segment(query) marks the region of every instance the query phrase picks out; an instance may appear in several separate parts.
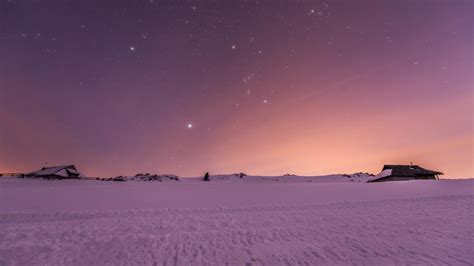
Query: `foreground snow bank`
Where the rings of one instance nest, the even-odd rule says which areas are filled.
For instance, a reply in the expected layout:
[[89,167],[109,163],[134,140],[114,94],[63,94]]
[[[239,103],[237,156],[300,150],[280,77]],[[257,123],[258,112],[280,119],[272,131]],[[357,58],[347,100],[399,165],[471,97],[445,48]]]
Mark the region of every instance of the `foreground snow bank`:
[[474,264],[473,239],[473,181],[415,181],[372,184],[352,183],[324,183],[302,182],[291,183],[267,182],[258,183],[252,182],[233,183],[225,182],[169,182],[165,183],[76,181],[48,182],[30,180],[0,181],[0,264],[74,264],[85,265],[124,264],[195,265],[255,265],[318,264],[333,265],[349,264],[368,265],[417,264],[443,264],[470,265]]

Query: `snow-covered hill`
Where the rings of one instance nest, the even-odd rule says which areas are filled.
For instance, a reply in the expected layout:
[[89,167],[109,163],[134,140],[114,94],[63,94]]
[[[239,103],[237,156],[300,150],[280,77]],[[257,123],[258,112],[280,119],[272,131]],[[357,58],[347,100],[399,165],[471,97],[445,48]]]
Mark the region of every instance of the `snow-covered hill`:
[[[348,182],[366,182],[375,175],[364,173],[349,174],[337,174],[321,176],[300,176],[288,174],[281,176],[250,176],[243,173],[211,175],[209,175],[209,181],[216,182],[224,182],[222,181],[231,182],[279,182],[284,183],[305,182],[328,183],[335,182],[333,183]],[[196,182],[203,181],[203,177],[191,177],[179,178],[178,176],[170,174],[163,174],[159,175],[146,173],[147,174],[139,174],[132,176],[119,176],[107,178],[92,178],[93,180],[108,181],[160,181],[158,182],[169,181]]]
[[[334,182],[334,183],[347,182],[365,182],[374,176],[368,173],[342,174],[337,174],[321,176],[300,176],[288,174],[281,176],[249,176],[243,173],[234,173],[236,174],[218,175],[210,175],[209,179],[212,181],[245,182],[280,182],[284,183],[303,182],[329,183]],[[191,178],[191,180],[201,180],[204,178],[200,177],[198,178]]]
[[107,178],[95,178],[95,180],[104,181],[117,181],[121,182],[128,181],[156,181],[160,182],[173,181],[179,181],[179,177],[175,175],[169,174],[160,174],[162,175],[155,174],[151,174],[147,173],[143,174],[140,173],[133,176],[119,176]]

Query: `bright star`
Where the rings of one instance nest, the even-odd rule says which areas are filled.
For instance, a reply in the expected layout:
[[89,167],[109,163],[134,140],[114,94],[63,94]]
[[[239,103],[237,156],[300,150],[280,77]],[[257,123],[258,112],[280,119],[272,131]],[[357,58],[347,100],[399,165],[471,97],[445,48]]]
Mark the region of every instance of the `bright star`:
[[130,51],[135,51],[135,47],[134,46],[130,46],[129,50],[130,48]]
[[190,130],[193,126],[190,122],[187,126]]
[[231,47],[234,51],[236,49],[236,45],[232,45]]

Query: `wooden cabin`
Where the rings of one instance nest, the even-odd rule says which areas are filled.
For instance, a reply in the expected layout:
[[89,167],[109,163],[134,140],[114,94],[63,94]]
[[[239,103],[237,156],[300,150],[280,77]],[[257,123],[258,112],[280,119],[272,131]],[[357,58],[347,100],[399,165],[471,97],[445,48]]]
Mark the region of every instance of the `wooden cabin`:
[[66,165],[64,166],[44,167],[39,170],[32,172],[24,174],[24,177],[29,178],[34,178],[57,179],[78,179],[80,178],[80,174],[74,165]]
[[392,181],[415,180],[435,180],[439,179],[438,176],[443,174],[443,173],[436,171],[426,169],[421,167],[417,165],[384,165],[384,166],[381,172],[373,178],[368,180],[367,182],[379,182]]

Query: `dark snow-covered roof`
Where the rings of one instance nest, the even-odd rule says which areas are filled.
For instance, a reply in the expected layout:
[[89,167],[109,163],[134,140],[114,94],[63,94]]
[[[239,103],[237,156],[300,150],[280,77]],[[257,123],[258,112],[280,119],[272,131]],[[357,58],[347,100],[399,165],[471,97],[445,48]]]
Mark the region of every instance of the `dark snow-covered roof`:
[[53,175],[60,171],[65,169],[72,174],[78,174],[79,176],[79,173],[75,167],[74,165],[67,165],[63,166],[45,167],[42,168],[42,169],[28,173],[24,174],[27,175],[44,176]]
[[368,182],[370,182],[390,176],[405,177],[427,176],[427,175],[431,176],[432,175],[442,175],[443,173],[435,171],[425,169],[417,165],[384,165],[384,166],[381,172],[373,178],[368,180]]
[[392,170],[391,173],[392,176],[413,176],[432,175],[442,175],[443,173],[431,170],[425,169],[417,165],[384,165],[382,171],[388,169]]

